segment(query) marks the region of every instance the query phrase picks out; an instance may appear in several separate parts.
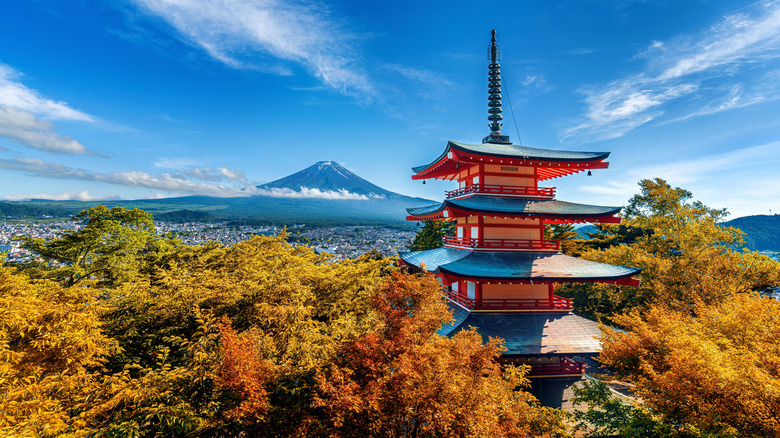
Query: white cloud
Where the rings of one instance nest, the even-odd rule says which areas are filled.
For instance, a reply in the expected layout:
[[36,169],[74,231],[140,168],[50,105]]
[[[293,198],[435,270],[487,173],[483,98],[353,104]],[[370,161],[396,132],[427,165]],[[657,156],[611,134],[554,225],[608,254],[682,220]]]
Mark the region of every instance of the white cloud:
[[587,108],[584,122],[565,130],[560,134],[563,140],[589,141],[616,138],[637,127],[664,115],[670,103],[695,99],[698,92],[721,82],[731,83],[731,89],[739,84],[740,80],[752,80],[757,84],[749,97],[733,96],[731,100],[711,103],[675,118],[679,120],[739,108],[777,97],[778,87],[762,88],[760,79],[740,77],[756,65],[762,65],[780,57],[780,3],[772,2],[755,5],[758,11],[751,16],[741,14],[725,17],[722,21],[697,35],[682,36],[668,41],[654,41],[637,56],[648,60],[645,71],[601,85],[582,88]]
[[198,161],[192,158],[186,158],[178,157],[176,158],[161,158],[152,164],[155,167],[170,169],[177,169],[199,165]]
[[0,63],[0,104],[9,107],[35,114],[41,118],[55,120],[65,120],[89,122],[95,122],[94,117],[72,108],[65,102],[61,101],[56,101],[43,97],[35,90],[31,90],[17,80],[21,75],[9,66]]
[[[369,200],[368,196],[362,194],[352,193],[344,189],[340,189],[337,191],[324,191],[314,188],[301,187],[298,192],[289,188],[271,188],[255,189],[253,195],[287,198],[311,198],[337,200]],[[371,196],[376,198],[376,195]]]
[[220,197],[247,196],[252,195],[252,190],[247,188],[193,182],[186,179],[165,173],[157,175],[153,175],[142,171],[132,171],[103,173],[68,167],[58,163],[47,162],[37,159],[22,158],[18,159],[0,159],[0,168],[10,170],[20,171],[35,176],[59,179],[70,179],[99,182],[134,187],[142,187],[180,194],[195,194]]
[[20,74],[7,65],[0,64],[0,136],[5,137],[18,144],[51,153],[74,154],[85,154],[90,153],[83,145],[69,137],[59,134],[55,126],[50,120],[60,120],[90,122],[95,122],[94,118],[89,115],[70,107],[66,102],[56,101],[43,97],[35,90],[30,89],[18,81]]
[[[285,198],[310,198],[340,200],[356,200],[381,199],[385,196],[372,194],[368,196],[362,194],[352,193],[343,189],[336,191],[323,191],[316,188],[309,188],[303,187],[297,191],[287,188],[280,188],[260,189],[255,187],[231,186],[193,182],[183,177],[165,173],[154,175],[141,171],[132,171],[103,173],[69,167],[60,163],[46,162],[39,159],[21,158],[19,159],[0,159],[0,169],[4,169],[23,172],[34,176],[59,179],[79,180],[100,182],[132,187],[142,187],[177,194],[192,194],[219,197],[232,197],[265,196]],[[223,168],[215,172],[230,174],[235,181],[242,173]]]
[[32,113],[0,104],[0,136],[5,137],[18,144],[47,152],[67,154],[84,154],[88,153],[87,149],[77,141],[67,136],[59,134],[52,122],[38,119]]
[[79,191],[56,193],[17,194],[0,196],[0,199],[11,201],[20,201],[34,199],[44,199],[60,201],[69,200],[86,201],[109,200],[114,200],[119,199],[119,195],[107,195],[99,196],[91,195],[88,189]]
[[690,159],[676,162],[636,168],[631,173],[638,178],[659,177],[667,180],[676,185],[682,185],[705,178],[710,178],[725,172],[733,176],[734,172],[740,169],[756,166],[780,165],[780,141],[744,148],[724,153],[705,156],[698,159]]
[[[189,42],[205,51],[212,58],[234,68],[258,68],[262,62],[258,54],[269,55],[274,58],[301,64],[328,86],[344,94],[365,99],[371,99],[375,91],[366,76],[354,63],[356,59],[354,42],[358,37],[347,30],[323,5],[312,2],[292,0],[133,0],[142,11],[163,19]],[[272,66],[276,74],[291,74],[288,68]]]
[[215,169],[207,167],[203,168],[192,168],[181,171],[181,174],[205,181],[216,181],[231,180],[240,182],[244,184],[247,182],[243,172],[223,167],[219,167]]

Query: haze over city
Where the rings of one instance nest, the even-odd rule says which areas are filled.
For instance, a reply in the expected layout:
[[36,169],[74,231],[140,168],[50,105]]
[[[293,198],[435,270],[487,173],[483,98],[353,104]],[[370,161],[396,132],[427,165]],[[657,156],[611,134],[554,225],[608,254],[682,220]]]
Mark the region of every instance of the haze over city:
[[241,196],[256,194],[254,186],[286,176],[321,160],[335,160],[380,187],[406,195],[437,199],[454,184],[412,182],[410,167],[427,163],[442,151],[448,140],[477,144],[487,133],[487,49],[491,28],[497,30],[504,84],[504,132],[516,144],[545,148],[611,152],[609,169],[548,182],[558,188],[558,198],[603,205],[622,205],[636,190],[639,179],[658,177],[685,188],[711,207],[728,208],[734,217],[780,210],[780,101],[780,3],[732,1],[648,2],[601,1],[537,2],[308,2],[231,0],[215,1],[131,0],[113,3],[88,0],[80,2],[4,2],[0,11],[0,199],[139,199],[190,195]]

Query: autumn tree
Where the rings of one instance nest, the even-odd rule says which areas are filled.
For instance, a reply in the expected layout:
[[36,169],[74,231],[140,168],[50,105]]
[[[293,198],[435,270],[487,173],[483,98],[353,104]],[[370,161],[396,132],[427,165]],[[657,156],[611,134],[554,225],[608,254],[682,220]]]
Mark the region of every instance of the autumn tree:
[[725,300],[709,304],[699,303],[696,315],[659,305],[651,307],[643,313],[635,311],[615,318],[628,331],[606,330],[599,360],[636,385],[636,394],[653,413],[682,436],[768,437],[780,435],[780,343],[780,302],[753,294],[736,294]]
[[27,269],[28,273],[57,280],[67,287],[94,276],[106,285],[111,286],[129,280],[140,271],[140,263],[144,251],[154,238],[155,230],[151,215],[139,209],[130,210],[123,207],[116,207],[109,209],[102,204],[73,216],[72,220],[84,225],[79,229],[63,231],[57,239],[46,240],[42,238],[22,237],[23,247],[32,252],[38,261]]
[[424,222],[423,227],[419,229],[412,242],[409,248],[413,251],[420,251],[438,248],[443,246],[443,237],[455,235],[455,222],[442,220],[430,220]]
[[579,312],[597,317],[616,315],[635,308],[645,308],[651,304],[662,302],[676,309],[692,311],[698,303],[714,303],[736,294],[743,294],[780,284],[780,264],[758,253],[738,249],[742,242],[741,231],[717,223],[727,214],[725,210],[713,209],[693,200],[690,191],[672,187],[662,179],[640,181],[640,193],[632,197],[624,211],[624,221],[619,225],[603,225],[593,239],[580,243],[580,257],[598,262],[642,268],[641,285],[636,287],[603,284],[562,286],[558,291],[561,295],[572,297]]
[[440,285],[432,276],[395,273],[370,300],[378,316],[377,325],[359,338],[345,345],[333,365],[318,374],[318,391],[314,403],[325,412],[325,420],[331,435],[348,436],[424,437],[428,436],[479,437],[562,436],[565,432],[560,411],[541,408],[529,394],[518,389],[527,385],[523,369],[509,367],[503,370],[496,360],[504,348],[497,339],[483,344],[480,335],[474,330],[463,331],[451,338],[435,335],[436,330],[452,318],[439,293]]
[[[496,340],[484,345],[478,334],[468,331],[451,338],[440,338],[434,331],[451,317],[441,298],[440,287],[433,277],[396,273],[391,260],[370,254],[357,259],[339,260],[306,247],[289,245],[285,235],[259,236],[236,245],[164,246],[159,239],[150,239],[133,261],[119,252],[109,256],[96,250],[70,283],[64,274],[45,278],[32,267],[0,267],[0,358],[0,435],[13,436],[327,436],[352,434],[377,435],[403,431],[421,436],[533,436],[566,432],[558,411],[540,408],[521,387],[525,382],[522,369],[502,369],[495,361],[502,348]],[[124,230],[101,235],[115,216],[96,218],[87,236],[125,237]],[[114,262],[109,271],[88,269],[104,255]],[[346,406],[353,411],[336,410],[334,406]],[[45,267],[53,272],[65,266]]]

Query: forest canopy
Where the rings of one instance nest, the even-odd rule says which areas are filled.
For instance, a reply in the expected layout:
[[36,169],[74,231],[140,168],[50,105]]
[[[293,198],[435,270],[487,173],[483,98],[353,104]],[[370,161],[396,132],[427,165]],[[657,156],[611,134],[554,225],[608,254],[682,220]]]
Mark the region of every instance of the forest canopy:
[[527,384],[523,368],[501,367],[496,360],[503,349],[499,339],[485,344],[473,330],[445,339],[434,332],[452,318],[435,279],[428,274],[412,275],[395,269],[391,260],[368,254],[358,259],[339,261],[303,246],[291,246],[284,235],[255,238],[233,246],[188,246],[154,233],[151,216],[139,210],[96,208],[77,215],[86,225],[47,242],[27,238],[24,243],[37,252],[37,261],[26,266],[0,266],[0,392],[0,435],[7,436],[470,436],[561,436],[566,430],[560,411],[540,407],[523,388]]

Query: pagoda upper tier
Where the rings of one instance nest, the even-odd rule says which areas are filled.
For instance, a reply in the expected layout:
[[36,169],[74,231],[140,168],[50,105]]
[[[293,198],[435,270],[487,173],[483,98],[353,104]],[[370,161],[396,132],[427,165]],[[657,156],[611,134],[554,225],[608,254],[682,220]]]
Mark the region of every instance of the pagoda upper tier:
[[523,167],[527,175],[538,181],[559,177],[593,169],[605,169],[610,163],[603,161],[609,156],[609,152],[592,152],[566,151],[535,148],[512,144],[485,143],[479,144],[467,144],[449,141],[443,153],[435,160],[428,164],[412,168],[414,174],[411,179],[443,179],[450,180],[462,178],[464,169],[482,165],[482,173],[502,173],[502,167]]

